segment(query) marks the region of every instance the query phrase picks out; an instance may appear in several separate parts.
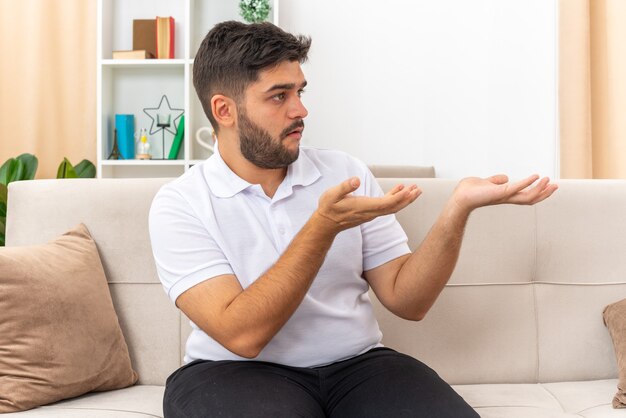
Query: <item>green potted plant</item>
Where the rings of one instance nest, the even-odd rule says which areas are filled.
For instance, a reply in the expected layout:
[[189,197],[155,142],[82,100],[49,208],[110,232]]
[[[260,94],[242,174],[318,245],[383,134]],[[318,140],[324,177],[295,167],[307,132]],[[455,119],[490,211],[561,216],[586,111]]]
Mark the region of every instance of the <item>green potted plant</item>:
[[266,20],[269,14],[270,8],[269,0],[241,0],[239,4],[240,14],[245,21],[249,23],[256,23],[261,22]]
[[[33,180],[38,167],[38,158],[32,154],[24,153],[15,158],[8,159],[0,168],[0,246],[4,246],[5,242],[6,218],[7,214],[8,194],[8,184],[14,181]],[[57,171],[57,179],[70,178],[93,178],[96,174],[95,166],[89,160],[82,160],[79,164],[74,167],[67,158],[64,158]]]

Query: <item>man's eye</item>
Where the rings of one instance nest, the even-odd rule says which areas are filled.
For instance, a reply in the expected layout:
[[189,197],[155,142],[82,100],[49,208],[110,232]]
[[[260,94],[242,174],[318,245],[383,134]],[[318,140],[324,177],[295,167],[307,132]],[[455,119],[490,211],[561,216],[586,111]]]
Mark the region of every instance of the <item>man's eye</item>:
[[276,101],[283,101],[285,98],[285,93],[280,93],[273,96],[271,97]]
[[303,93],[307,92],[305,91],[307,90],[302,89],[298,91],[298,97],[301,97]]

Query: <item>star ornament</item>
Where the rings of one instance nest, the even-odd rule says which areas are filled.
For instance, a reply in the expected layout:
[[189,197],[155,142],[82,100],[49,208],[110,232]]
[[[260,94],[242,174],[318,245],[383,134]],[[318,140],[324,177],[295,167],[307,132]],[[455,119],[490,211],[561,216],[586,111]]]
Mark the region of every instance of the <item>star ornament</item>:
[[[177,127],[177,121],[184,113],[184,109],[172,108],[166,95],[163,95],[157,108],[144,108],[143,112],[151,118],[152,122],[149,134],[152,135],[164,129],[171,133],[172,135],[176,135]],[[161,117],[171,115],[171,123],[167,126],[161,127],[157,125],[157,115],[161,115]],[[173,125],[173,131],[171,128]],[[155,125],[157,126],[155,130]]]

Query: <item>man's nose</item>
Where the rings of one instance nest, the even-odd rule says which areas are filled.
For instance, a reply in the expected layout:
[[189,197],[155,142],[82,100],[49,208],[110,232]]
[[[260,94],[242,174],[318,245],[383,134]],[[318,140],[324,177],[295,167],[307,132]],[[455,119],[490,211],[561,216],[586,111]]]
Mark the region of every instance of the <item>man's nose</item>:
[[308,115],[308,111],[302,102],[300,98],[297,98],[293,103],[289,110],[289,112],[288,116],[293,119],[303,119]]

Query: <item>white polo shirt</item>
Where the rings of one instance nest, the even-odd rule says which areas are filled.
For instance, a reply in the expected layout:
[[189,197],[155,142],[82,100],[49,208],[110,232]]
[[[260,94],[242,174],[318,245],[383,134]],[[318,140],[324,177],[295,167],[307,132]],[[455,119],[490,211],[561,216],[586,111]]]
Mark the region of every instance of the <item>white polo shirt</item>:
[[[149,217],[150,236],[158,274],[168,296],[174,301],[185,291],[204,281],[223,274],[234,274],[245,289],[274,264],[316,209],[320,195],[328,189],[353,176],[361,178],[361,185],[354,195],[382,196],[382,192],[368,168],[361,162],[342,152],[301,147],[299,158],[288,167],[287,175],[271,200],[259,185],[251,184],[240,178],[225,164],[218,151],[206,161],[195,166],[179,178],[163,186],[154,198]],[[255,359],[299,367],[315,367],[350,358],[380,345],[382,335],[374,315],[368,294],[369,285],[362,277],[363,271],[374,268],[409,252],[406,235],[392,214],[339,233],[333,243],[319,272],[301,304],[285,325]],[[193,330],[187,342],[185,363],[198,359],[219,360],[245,360],[225,348],[192,323]]]

